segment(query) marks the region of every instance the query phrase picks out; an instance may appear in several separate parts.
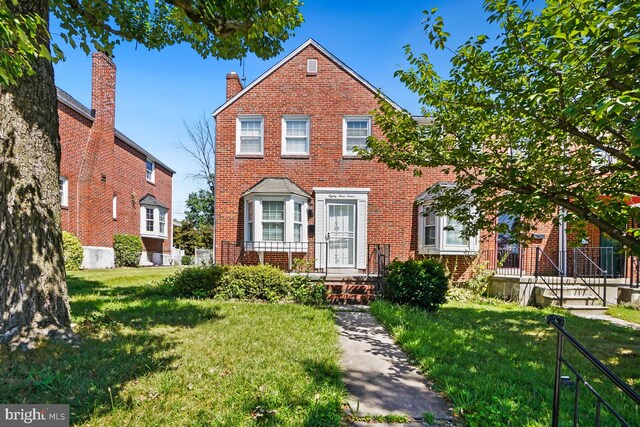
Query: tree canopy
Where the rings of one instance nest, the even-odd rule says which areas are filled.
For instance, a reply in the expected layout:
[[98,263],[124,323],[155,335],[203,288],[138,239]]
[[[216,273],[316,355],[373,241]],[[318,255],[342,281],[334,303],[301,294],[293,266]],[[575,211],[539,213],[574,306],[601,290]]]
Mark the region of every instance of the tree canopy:
[[[495,221],[497,214],[506,213],[521,218],[512,232],[518,239],[527,241],[536,222],[553,220],[561,207],[577,231],[587,221],[636,252],[640,247],[640,232],[628,224],[640,211],[629,204],[629,197],[640,193],[640,3],[623,0],[547,0],[542,9],[536,9],[530,0],[485,0],[488,22],[499,25],[500,34],[494,38],[479,34],[454,50],[447,46],[449,36],[436,10],[425,11],[425,31],[432,48],[452,52],[449,76],[439,76],[427,54],[415,52],[409,45],[405,48],[410,67],[396,72],[402,82],[419,96],[423,115],[433,118],[433,125],[420,125],[407,113],[382,102],[374,119],[385,135],[384,139],[370,138],[368,155],[398,169],[413,168],[418,175],[427,167],[438,168],[448,174],[456,186],[434,189],[433,210],[453,212],[466,226],[466,233],[470,235],[481,229],[493,230],[501,226]],[[470,202],[476,207],[472,214],[455,208]]]
[[[293,30],[303,22],[299,0],[269,0],[229,1],[199,0],[158,0],[154,2],[147,0],[49,0],[49,10],[60,22],[60,37],[73,48],[80,47],[87,53],[92,49],[111,53],[115,45],[123,41],[135,41],[151,49],[161,49],[169,45],[185,43],[204,58],[211,56],[226,59],[240,58],[251,52],[261,58],[271,58],[281,51],[282,42],[288,38]],[[40,57],[52,60],[63,59],[63,53],[57,45],[53,45],[52,54],[49,47],[48,18],[35,13],[22,13],[15,7],[20,3],[39,3],[33,0],[0,0],[0,85],[15,83],[20,76],[34,72],[33,61]]]

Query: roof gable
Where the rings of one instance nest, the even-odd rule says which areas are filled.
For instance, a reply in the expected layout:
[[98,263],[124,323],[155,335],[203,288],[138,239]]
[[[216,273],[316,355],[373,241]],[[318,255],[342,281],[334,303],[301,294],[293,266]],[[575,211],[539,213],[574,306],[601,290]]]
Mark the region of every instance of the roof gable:
[[[219,114],[268,77],[308,47],[312,46],[325,56],[337,66],[373,93],[375,94],[379,93],[379,90],[357,73],[319,44],[314,39],[309,39],[304,43],[285,57],[280,61],[269,69],[231,98],[215,110],[211,115],[215,118]],[[380,92],[383,98],[398,110],[403,110],[401,107],[385,95]]]
[[311,195],[305,191],[296,184],[287,178],[264,178],[242,194],[242,198],[252,194],[281,194],[296,195],[310,199]]

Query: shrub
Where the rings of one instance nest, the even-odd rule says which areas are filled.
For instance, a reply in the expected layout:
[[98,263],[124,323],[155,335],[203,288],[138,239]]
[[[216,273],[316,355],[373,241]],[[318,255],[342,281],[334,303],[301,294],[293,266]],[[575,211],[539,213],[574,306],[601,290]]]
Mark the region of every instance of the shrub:
[[123,234],[116,234],[114,237],[113,243],[115,258],[115,263],[116,267],[138,267],[140,263],[140,259],[142,252],[142,242],[139,236]]
[[394,261],[389,265],[389,273],[386,279],[387,284],[384,297],[392,302],[419,307],[429,311],[435,311],[442,304],[446,302],[448,279],[445,268],[442,263],[432,259],[418,260],[410,259],[404,262]]
[[83,260],[83,249],[80,241],[78,237],[69,232],[63,231],[62,233],[63,241],[64,257],[65,267],[66,271],[79,270],[82,264]]
[[292,292],[292,297],[295,302],[307,305],[313,305],[317,306],[326,304],[328,292],[327,288],[322,280],[316,282],[312,281],[308,275],[304,274],[295,274],[290,277]]
[[192,256],[184,255],[181,259],[181,265],[191,265],[192,260],[191,257]]
[[171,288],[173,294],[182,297],[207,298],[211,298],[215,296],[220,285],[221,279],[227,269],[226,267],[217,265],[208,265],[206,266],[201,266],[185,268],[164,279],[161,283],[161,288]]
[[232,266],[228,270],[222,277],[219,290],[216,297],[222,299],[259,300],[274,302],[289,299],[292,294],[292,286],[290,278],[281,270],[276,267],[270,265],[244,266]]

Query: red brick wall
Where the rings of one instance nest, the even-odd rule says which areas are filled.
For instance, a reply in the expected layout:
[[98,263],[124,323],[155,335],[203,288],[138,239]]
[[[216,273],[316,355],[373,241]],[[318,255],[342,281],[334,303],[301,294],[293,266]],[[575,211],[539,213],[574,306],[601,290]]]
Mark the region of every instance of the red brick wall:
[[[59,127],[62,148],[61,175],[68,178],[68,207],[62,209],[62,228],[78,236],[84,246],[112,247],[114,234],[123,233],[140,235],[140,209],[139,200],[149,192],[168,207],[172,207],[172,174],[162,166],[156,165],[155,184],[146,182],[146,156],[115,137],[115,66],[111,60],[102,54],[93,54],[92,95],[92,108],[96,110],[93,122],[61,102],[58,103]],[[148,251],[170,253],[170,237],[164,240],[144,239],[145,247]],[[117,219],[113,219],[112,200],[117,195]],[[168,235],[171,236],[171,210],[167,219]]]
[[[216,203],[217,224],[216,237],[217,259],[221,260],[221,242],[225,240],[238,241],[244,237],[242,193],[265,177],[287,177],[311,194],[314,187],[370,187],[368,198],[368,243],[390,243],[392,258],[406,259],[417,255],[417,210],[414,204],[416,197],[436,182],[451,180],[448,176],[435,169],[425,170],[422,177],[415,177],[411,171],[393,171],[383,164],[350,158],[343,158],[342,138],[343,115],[367,115],[378,106],[374,94],[318,51],[313,46],[309,46],[245,94],[216,117],[216,181],[217,186]],[[245,114],[259,114],[264,116],[264,158],[235,158],[236,116]],[[306,115],[310,116],[310,158],[281,158],[282,115]],[[307,76],[305,61],[309,58],[318,59],[318,75]],[[381,132],[374,123],[372,130],[374,135],[381,137]],[[315,206],[314,215],[309,220],[310,225],[314,224]]]

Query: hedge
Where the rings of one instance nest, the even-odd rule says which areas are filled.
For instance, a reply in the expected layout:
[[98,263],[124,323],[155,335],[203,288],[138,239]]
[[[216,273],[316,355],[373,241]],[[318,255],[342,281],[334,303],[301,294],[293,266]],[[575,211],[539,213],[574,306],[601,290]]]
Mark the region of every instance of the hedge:
[[79,238],[67,231],[62,231],[65,268],[67,271],[80,270],[83,260],[83,249]]
[[141,238],[135,235],[121,234],[115,234],[113,240],[113,245],[115,257],[115,263],[116,267],[138,267],[140,264],[140,259],[143,247]]

